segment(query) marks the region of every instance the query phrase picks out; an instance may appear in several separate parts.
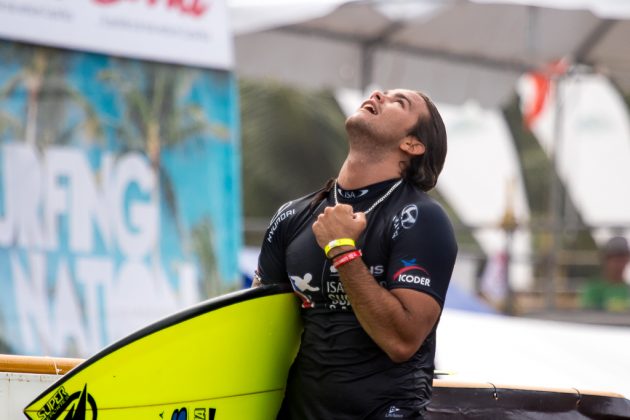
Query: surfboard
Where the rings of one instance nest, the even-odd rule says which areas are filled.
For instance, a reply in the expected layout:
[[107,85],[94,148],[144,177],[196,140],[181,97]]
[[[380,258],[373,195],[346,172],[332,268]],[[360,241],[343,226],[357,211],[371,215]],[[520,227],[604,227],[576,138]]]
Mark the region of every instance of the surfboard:
[[288,285],[273,285],[239,291],[206,301],[154,323],[111,345],[76,367],[40,395],[24,409],[25,416],[34,420],[158,419],[171,420],[266,420],[274,418],[280,406],[289,369],[298,349],[302,329],[298,302]]

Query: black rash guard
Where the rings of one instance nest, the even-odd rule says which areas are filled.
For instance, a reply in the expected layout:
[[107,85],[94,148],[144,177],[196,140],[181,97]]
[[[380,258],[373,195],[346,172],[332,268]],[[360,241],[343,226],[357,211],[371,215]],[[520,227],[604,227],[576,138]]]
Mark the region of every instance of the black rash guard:
[[[304,328],[299,352],[291,368],[284,400],[278,418],[296,420],[421,418],[431,397],[436,339],[435,326],[414,356],[406,362],[394,363],[374,342],[362,328],[353,312],[338,273],[317,243],[312,230],[313,223],[326,206],[334,206],[333,191],[314,208],[310,205],[316,193],[284,204],[272,219],[265,236],[259,259],[258,274],[263,284],[289,282],[302,301]],[[363,260],[377,282],[386,289],[405,288],[431,295],[442,308],[458,251],[452,227],[443,209],[423,191],[404,181],[388,198],[367,215],[367,226],[357,243],[363,254]],[[338,190],[338,202],[352,205],[355,212],[365,211],[397,181],[389,180],[357,190]]]

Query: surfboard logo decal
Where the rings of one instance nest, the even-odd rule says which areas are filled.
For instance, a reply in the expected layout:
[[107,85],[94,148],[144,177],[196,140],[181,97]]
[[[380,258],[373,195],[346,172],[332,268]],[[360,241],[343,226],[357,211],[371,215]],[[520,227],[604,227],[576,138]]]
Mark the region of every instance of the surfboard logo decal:
[[184,408],[174,410],[171,417],[171,420],[187,420],[187,410],[184,406]]
[[[214,420],[216,412],[216,408],[208,408],[206,412],[206,408],[193,408],[193,420]],[[170,420],[189,420],[188,415],[188,411],[186,407],[182,407],[174,410],[171,416]],[[160,415],[161,418],[163,418],[163,411]]]
[[195,408],[194,411],[194,420],[214,420],[216,412],[216,408],[208,408],[207,413],[207,417],[205,408]]
[[61,408],[66,406],[65,402],[66,403],[70,397],[70,396],[62,385],[55,393],[44,405],[37,413],[38,417],[43,420],[51,419],[53,415],[56,415]]
[[92,395],[87,392],[87,383],[82,390],[69,395],[63,386],[50,398],[42,409],[38,411],[38,417],[42,420],[58,420],[68,407],[71,407],[63,420],[97,420],[97,407],[96,402]]

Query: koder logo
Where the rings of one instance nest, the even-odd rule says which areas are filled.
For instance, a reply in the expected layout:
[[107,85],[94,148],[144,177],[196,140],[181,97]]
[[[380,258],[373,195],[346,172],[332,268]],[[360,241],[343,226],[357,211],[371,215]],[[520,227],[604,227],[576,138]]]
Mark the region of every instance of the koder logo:
[[400,274],[397,280],[401,282],[417,284],[430,287],[430,278],[429,278],[422,276],[407,274]]
[[419,285],[429,287],[431,286],[431,281],[429,273],[423,268],[417,265],[406,265],[409,263],[404,260],[405,266],[396,272],[393,277],[394,281],[406,283]]

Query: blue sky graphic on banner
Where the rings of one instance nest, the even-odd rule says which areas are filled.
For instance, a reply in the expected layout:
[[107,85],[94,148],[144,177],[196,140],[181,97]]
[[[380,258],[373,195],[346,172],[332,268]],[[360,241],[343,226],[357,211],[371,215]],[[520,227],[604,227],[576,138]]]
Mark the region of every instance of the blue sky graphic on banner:
[[241,233],[236,80],[230,72],[153,63],[0,41],[0,256],[0,344],[13,353],[64,356],[85,356],[145,325],[197,301],[240,287],[237,259]]

